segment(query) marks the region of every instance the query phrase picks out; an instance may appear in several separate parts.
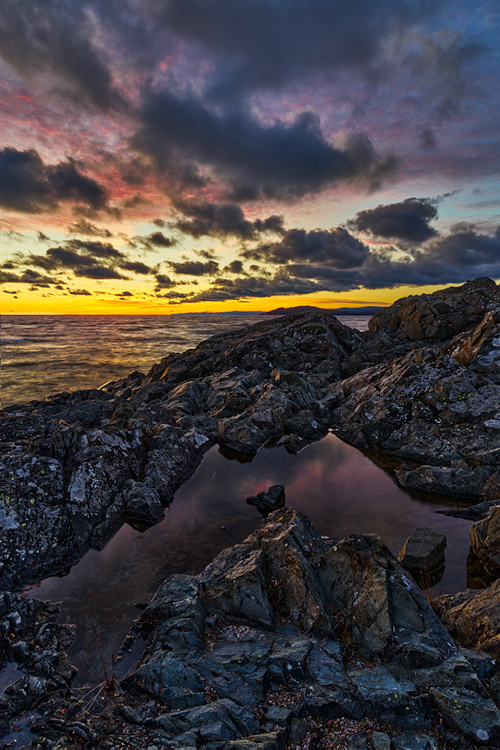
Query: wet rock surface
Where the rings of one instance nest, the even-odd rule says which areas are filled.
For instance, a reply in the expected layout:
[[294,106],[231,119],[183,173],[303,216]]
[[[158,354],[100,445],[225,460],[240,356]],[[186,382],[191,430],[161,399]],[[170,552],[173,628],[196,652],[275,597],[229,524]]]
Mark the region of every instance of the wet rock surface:
[[420,590],[377,536],[351,536],[336,545],[320,536],[304,515],[291,508],[272,512],[266,522],[242,543],[223,551],[199,576],[173,575],[165,581],[141,615],[126,643],[146,637],[146,650],[134,669],[119,683],[104,683],[96,706],[75,699],[69,692],[44,706],[34,723],[33,747],[63,748],[85,738],[85,748],[173,747],[230,748],[340,747],[449,748],[443,733],[453,732],[462,747],[498,747],[500,736],[500,712],[487,691],[499,668],[479,655],[476,659],[455,644]]

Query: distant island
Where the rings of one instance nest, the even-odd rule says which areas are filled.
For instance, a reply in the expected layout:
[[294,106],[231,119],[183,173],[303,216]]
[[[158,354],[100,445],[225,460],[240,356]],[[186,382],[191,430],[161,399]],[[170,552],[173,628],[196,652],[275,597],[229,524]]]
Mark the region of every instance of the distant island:
[[270,311],[259,313],[262,315],[288,315],[298,313],[304,313],[321,311],[335,315],[364,315],[362,316],[372,315],[384,308],[380,306],[368,306],[353,308],[337,308],[331,309],[319,308],[315,306],[296,306],[288,308],[281,307]]

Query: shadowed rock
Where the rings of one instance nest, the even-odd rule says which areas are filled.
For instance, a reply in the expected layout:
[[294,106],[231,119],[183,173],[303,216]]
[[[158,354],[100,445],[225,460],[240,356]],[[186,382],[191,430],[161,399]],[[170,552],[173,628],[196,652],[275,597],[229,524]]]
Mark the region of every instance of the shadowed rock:
[[426,527],[417,527],[409,536],[399,554],[398,559],[402,566],[411,573],[418,580],[422,578],[426,574],[430,574],[443,567],[445,562],[444,550],[447,543],[446,536],[440,532]]
[[274,485],[269,488],[267,492],[261,492],[254,496],[250,496],[246,498],[246,502],[251,505],[256,506],[263,517],[267,517],[272,511],[285,507],[285,489],[283,485]]

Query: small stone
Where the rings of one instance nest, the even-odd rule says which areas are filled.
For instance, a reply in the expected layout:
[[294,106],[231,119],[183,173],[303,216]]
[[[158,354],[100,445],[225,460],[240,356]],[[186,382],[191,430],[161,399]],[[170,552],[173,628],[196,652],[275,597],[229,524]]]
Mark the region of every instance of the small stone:
[[386,733],[374,731],[372,735],[372,740],[373,750],[390,750],[390,743],[391,745],[390,737]]
[[426,735],[413,733],[414,732],[407,732],[394,738],[391,743],[391,750],[433,750],[434,745]]

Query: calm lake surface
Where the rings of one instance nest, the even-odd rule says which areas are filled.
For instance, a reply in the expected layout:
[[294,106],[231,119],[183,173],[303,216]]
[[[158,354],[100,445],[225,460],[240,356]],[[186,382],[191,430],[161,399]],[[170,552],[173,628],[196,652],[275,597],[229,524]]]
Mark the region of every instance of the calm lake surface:
[[[289,455],[283,447],[263,448],[251,462],[243,463],[225,458],[216,447],[209,450],[195,475],[178,491],[162,522],[142,533],[125,524],[101,552],[91,550],[65,576],[49,578],[29,590],[29,596],[62,602],[61,621],[76,624],[76,639],[70,650],[70,660],[80,669],[77,685],[94,684],[104,679],[99,651],[109,664],[140,610],[134,605],[147,601],[167,575],[180,572],[197,573],[224,547],[241,541],[262,522],[258,511],[245,503],[245,498],[278,483],[285,485],[287,504],[304,512],[322,533],[337,541],[351,533],[378,533],[396,555],[408,536],[419,524],[434,528],[447,534],[446,570],[434,593],[459,591],[472,584],[467,569],[469,522],[435,513],[455,501],[437,497],[424,499],[402,490],[390,476],[359,451],[330,434],[322,440],[303,449],[298,455]],[[136,370],[146,371],[166,354],[191,348],[209,336],[266,319],[255,315],[174,315],[170,316],[2,316],[2,354],[3,406],[70,390],[95,387]],[[348,315],[338,319],[355,328],[366,331],[369,318]],[[131,664],[130,660],[119,665],[123,674]]]
[[[266,320],[268,316],[249,314],[233,315],[180,314],[159,316],[45,315],[1,316],[2,370],[2,408],[61,392],[100,387],[104,382],[121,378],[136,370],[146,373],[151,366],[170,353],[183,351],[194,347],[203,340],[213,335]],[[367,330],[369,317],[355,316],[340,316],[339,320],[360,330]]]

